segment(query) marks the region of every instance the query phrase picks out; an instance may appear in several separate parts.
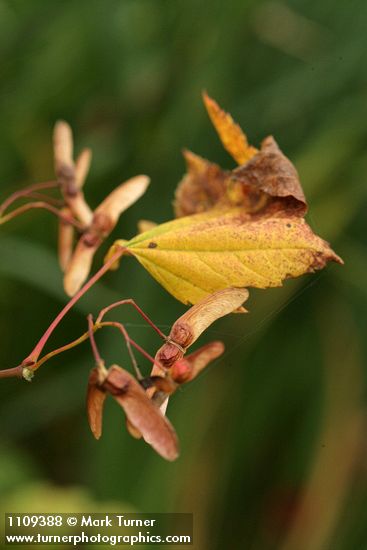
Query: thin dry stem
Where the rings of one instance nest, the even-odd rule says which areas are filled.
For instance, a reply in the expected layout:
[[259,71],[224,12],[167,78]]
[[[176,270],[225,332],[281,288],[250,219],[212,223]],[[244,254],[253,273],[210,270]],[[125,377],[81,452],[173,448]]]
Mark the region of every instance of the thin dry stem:
[[104,367],[104,362],[99,352],[94,335],[94,324],[93,317],[90,313],[87,318],[88,320],[88,333],[91,346],[94,357],[97,367],[101,366],[102,364]]
[[46,202],[40,201],[25,204],[19,207],[8,214],[4,216],[0,217],[0,225],[4,224],[11,220],[15,218],[19,215],[29,210],[34,209],[44,209],[50,212],[55,215],[66,223],[74,226],[79,230],[83,230],[83,226],[76,220],[67,215],[63,212],[59,210],[52,205]]
[[128,304],[133,306],[144,319],[158,334],[162,339],[166,340],[167,337],[154,323],[144,312],[136,303],[133,299],[125,299],[114,303],[102,309],[98,316],[96,321],[97,323],[101,322],[104,317],[108,312],[117,307]]
[[116,250],[114,255],[101,267],[94,276],[89,279],[89,280],[68,303],[61,311],[47,329],[35,347],[29,355],[23,362],[22,364],[28,364],[28,365],[36,363],[43,349],[51,335],[60,322],[70,310],[89,289],[99,280],[122,255],[125,249],[121,247]]
[[59,183],[56,181],[50,181],[31,185],[26,188],[19,190],[11,194],[0,206],[0,217],[4,213],[7,208],[14,202],[20,198],[29,196],[33,193],[42,190],[55,188],[59,187]]
[[99,326],[111,326],[117,328],[123,335],[127,342],[128,342],[134,347],[147,359],[154,365],[156,365],[161,371],[166,372],[159,362],[151,356],[140,346],[133,340],[130,337],[127,333],[125,327],[121,323],[112,321],[106,321],[99,324]]

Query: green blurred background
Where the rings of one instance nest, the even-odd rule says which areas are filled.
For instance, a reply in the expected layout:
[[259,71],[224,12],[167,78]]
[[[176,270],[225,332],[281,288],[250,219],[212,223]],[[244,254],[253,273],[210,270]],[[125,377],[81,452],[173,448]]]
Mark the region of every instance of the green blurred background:
[[[250,292],[249,315],[220,320],[199,342],[221,338],[226,344],[226,354],[172,400],[168,414],[178,431],[182,449],[178,462],[166,463],[147,446],[128,436],[120,409],[108,402],[102,439],[97,443],[89,432],[85,412],[86,377],[93,362],[88,344],[48,363],[30,385],[14,379],[1,380],[0,490],[2,511],[93,511],[194,512],[195,549],[304,550],[361,550],[367,548],[366,384],[367,220],[367,3],[363,0],[347,2],[324,0],[262,1],[58,0],[0,0],[0,201],[20,186],[53,178],[51,135],[54,122],[63,117],[73,125],[77,149],[91,145],[94,156],[85,194],[94,206],[118,183],[140,172],[150,175],[153,183],[145,196],[124,214],[113,236],[126,238],[134,235],[140,217],[160,222],[171,219],[173,192],[185,169],[180,149],[186,147],[228,168],[233,166],[210,124],[199,96],[204,88],[240,122],[253,144],[272,133],[299,171],[310,206],[309,223],[345,259],[345,266],[330,265],[324,272],[286,282],[282,289]],[[17,365],[65,302],[55,253],[56,221],[46,213],[34,211],[0,228],[1,369]],[[118,273],[111,274],[82,301],[56,331],[49,346],[56,347],[84,332],[86,315],[117,299],[132,297],[165,330],[184,309],[133,260],[125,259]],[[141,345],[154,354],[160,341],[135,313],[127,308],[115,313]],[[126,354],[118,336],[108,332],[97,337],[106,360],[127,364]],[[95,262],[94,270],[107,250],[106,244]],[[141,360],[142,371],[149,372],[149,365]]]

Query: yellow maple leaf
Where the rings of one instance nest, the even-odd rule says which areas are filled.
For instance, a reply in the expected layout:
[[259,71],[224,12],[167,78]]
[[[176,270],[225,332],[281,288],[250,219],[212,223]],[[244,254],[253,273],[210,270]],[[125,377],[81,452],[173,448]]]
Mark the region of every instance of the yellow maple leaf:
[[249,287],[264,288],[281,286],[284,279],[298,276],[323,268],[329,260],[343,263],[340,258],[335,254],[326,241],[315,235],[304,219],[293,216],[289,217],[284,215],[254,218],[247,215],[239,208],[223,211],[214,210],[204,213],[177,219],[160,225],[128,241],[117,241],[108,256],[119,246],[125,247],[126,253],[134,256],[161,285],[176,298],[186,304],[194,304],[206,296],[218,290],[230,287]]

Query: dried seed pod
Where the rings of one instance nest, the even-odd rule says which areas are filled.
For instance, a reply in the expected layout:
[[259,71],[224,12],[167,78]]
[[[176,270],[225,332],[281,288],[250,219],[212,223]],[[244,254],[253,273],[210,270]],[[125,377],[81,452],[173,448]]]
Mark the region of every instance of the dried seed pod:
[[225,348],[223,343],[219,341],[215,341],[203,346],[193,353],[176,361],[165,375],[162,374],[162,369],[154,365],[149,379],[153,381],[153,387],[147,389],[147,394],[149,398],[154,400],[160,407],[162,414],[165,414],[168,404],[169,395],[173,393],[179,385],[191,381],[211,362],[217,358],[223,353]]
[[210,363],[224,353],[225,348],[223,343],[220,341],[214,341],[203,346],[196,351],[173,364],[170,373],[173,380],[178,384],[182,384],[192,380]]
[[104,402],[107,395],[101,385],[102,383],[100,379],[100,372],[98,368],[93,368],[88,379],[87,400],[87,412],[89,425],[93,434],[96,439],[99,439],[102,433],[102,423]]
[[88,277],[92,264],[94,255],[104,240],[113,230],[122,212],[130,206],[143,195],[150,181],[148,177],[142,175],[130,179],[116,188],[98,207],[94,213],[92,221],[86,232],[81,236],[71,260],[66,271],[64,279],[64,287],[65,291],[69,296],[73,296],[77,292]]
[[88,240],[88,234],[84,234],[80,239],[76,247],[72,257],[65,271],[64,280],[64,289],[67,295],[71,297],[78,291],[86,280],[90,272],[96,250],[97,250],[100,243],[100,239],[94,243]]
[[[74,237],[74,227],[68,223],[64,220],[60,218],[58,228],[58,257],[60,266],[63,272],[66,270],[70,262],[73,253]],[[67,206],[61,210],[61,213],[68,216],[72,215],[71,211]]]
[[[155,360],[167,370],[171,368],[170,375],[174,382],[181,384],[194,378],[211,361],[223,353],[224,345],[220,342],[214,342],[205,346],[187,358],[183,359],[187,348],[194,343],[199,336],[216,320],[225,315],[239,309],[242,303],[247,300],[249,294],[247,289],[228,288],[214,293],[193,306],[173,324],[168,341],[156,353]],[[162,369],[155,364],[150,375],[162,377]],[[168,395],[160,404],[161,411],[164,415],[168,404]],[[154,387],[147,390],[147,395],[152,399],[157,391]]]
[[84,148],[77,158],[75,162],[75,183],[77,188],[80,189],[83,187],[90,168],[92,156],[92,151],[88,148]]
[[123,212],[138,200],[145,192],[151,180],[146,175],[139,175],[128,180],[120,185],[110,193],[107,197],[98,207],[95,211],[95,217],[102,216],[106,218],[110,221],[111,227],[110,232],[114,228],[122,212]]
[[126,426],[127,430],[132,437],[138,440],[142,438],[142,435],[139,430],[134,427],[129,421],[130,420],[126,419]]
[[173,341],[186,348],[190,345],[216,320],[232,312],[240,307],[242,303],[248,299],[249,293],[247,289],[243,288],[228,288],[216,292],[205,298],[193,306],[178,319],[174,324],[171,330],[170,337]]
[[73,160],[73,140],[72,131],[70,126],[67,122],[60,120],[55,124],[53,137],[54,149],[54,153],[55,169],[57,176],[61,170],[62,171],[63,167],[65,166],[69,167],[74,165]]
[[[162,376],[162,369],[154,370],[158,367],[154,366],[150,376],[140,381],[140,385],[146,390],[146,396],[150,399],[159,407],[162,414],[165,414],[168,401],[168,396],[175,392],[178,386],[176,382],[170,377],[166,376]],[[135,439],[140,439],[143,435],[127,420],[126,425],[129,432]]]
[[54,153],[55,173],[61,185],[61,188],[65,201],[71,210],[74,216],[83,224],[88,227],[93,218],[93,213],[84,198],[81,188],[85,178],[88,167],[89,169],[90,152],[83,152],[79,158],[79,166],[77,172],[73,158],[73,142],[72,131],[69,125],[64,121],[60,121],[55,124],[53,137],[54,147]]
[[93,219],[93,212],[86,202],[82,191],[78,191],[76,195],[68,198],[67,202],[76,218],[79,219],[82,224],[86,227],[90,225]]
[[201,334],[205,330],[216,320],[232,312],[240,307],[243,302],[247,300],[249,294],[247,289],[239,288],[228,288],[216,292],[205,298],[193,306],[178,319],[174,324],[170,332],[168,342],[163,345],[157,353],[156,358],[163,367],[168,368],[172,366],[175,362],[182,358],[187,348],[194,343]]
[[104,389],[110,393],[123,409],[129,422],[158,453],[167,460],[175,460],[178,455],[178,442],[176,434],[172,426],[169,422],[162,414],[159,409],[147,396],[144,390],[131,374],[116,365],[112,365],[109,370],[106,378],[103,384]]
[[[87,398],[88,421],[93,435],[98,439],[102,432],[102,419],[104,402],[107,394],[111,395],[123,409],[126,415],[126,424],[129,431],[133,436],[138,438],[142,436],[146,442],[164,458],[171,461],[176,459],[178,455],[178,440],[174,429],[168,420],[162,414],[157,406],[147,396],[143,388],[132,375],[117,365],[113,365],[107,370],[97,367],[92,370],[89,376]],[[165,384],[165,389],[169,388]]]
[[146,390],[153,387],[158,391],[162,392],[168,395],[170,395],[176,391],[177,385],[175,381],[173,381],[171,377],[155,375],[150,376],[140,380],[140,385]]

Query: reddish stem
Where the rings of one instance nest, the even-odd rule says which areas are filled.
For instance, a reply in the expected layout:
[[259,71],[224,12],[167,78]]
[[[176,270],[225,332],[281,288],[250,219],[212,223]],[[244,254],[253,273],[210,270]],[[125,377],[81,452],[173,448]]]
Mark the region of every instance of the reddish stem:
[[66,223],[75,226],[78,230],[83,231],[85,226],[83,225],[75,219],[68,216],[50,204],[42,201],[28,203],[14,210],[8,214],[0,218],[0,224],[3,224],[7,222],[21,214],[29,210],[38,208],[40,209],[44,209],[52,213],[61,219]]
[[[141,380],[143,377],[141,373],[134,355],[131,345],[140,351],[142,349],[135,341],[131,339],[123,324],[119,323],[115,323],[117,324],[112,326],[115,326],[119,329],[123,336],[125,340],[129,355],[138,380]],[[111,326],[103,324],[105,323],[100,323],[99,326]]]
[[64,201],[62,199],[58,199],[45,193],[35,192],[31,192],[27,194],[27,198],[29,198],[37,200],[46,201],[50,204],[54,205],[55,206],[61,207],[64,205]]
[[18,366],[13,368],[2,370],[0,370],[0,378],[16,377],[21,378],[22,378],[23,368],[22,364]]
[[0,206],[0,215],[4,214],[3,213],[8,207],[11,204],[19,198],[27,196],[33,192],[41,190],[54,188],[59,187],[59,184],[56,180],[47,182],[36,184],[31,185],[24,189],[19,190],[10,195]]
[[158,366],[163,372],[167,372],[158,361],[151,356],[139,345],[135,341],[131,339],[127,332],[125,328],[122,324],[118,322],[109,321],[107,322],[103,322],[98,325],[101,326],[111,326],[117,328],[123,335],[126,341],[130,343],[134,347],[146,358],[153,364]]
[[133,306],[138,312],[146,321],[159,335],[162,339],[166,340],[167,338],[166,336],[154,323],[143,311],[136,303],[133,299],[126,299],[114,303],[108,306],[101,310],[97,318],[96,324],[97,323],[101,322],[104,316],[111,310],[122,305],[129,304]]
[[100,365],[105,363],[104,362],[101,357],[98,349],[94,335],[94,325],[93,318],[92,314],[89,314],[87,320],[88,318],[88,332],[93,354],[95,359],[96,365]]
[[[65,345],[52,351],[45,355],[34,364],[32,364],[32,370],[34,371],[38,369],[42,364],[46,362],[53,357],[71,349],[75,347],[89,338],[89,332],[85,332],[80,337]],[[98,327],[95,327],[95,330],[98,330]]]
[[26,359],[22,363],[22,365],[28,364],[34,364],[37,360],[48,340],[51,335],[60,322],[75,304],[110,268],[122,255],[126,249],[123,247],[118,247],[117,251],[110,258],[84,286],[71,299],[61,311],[47,329],[35,347]]

